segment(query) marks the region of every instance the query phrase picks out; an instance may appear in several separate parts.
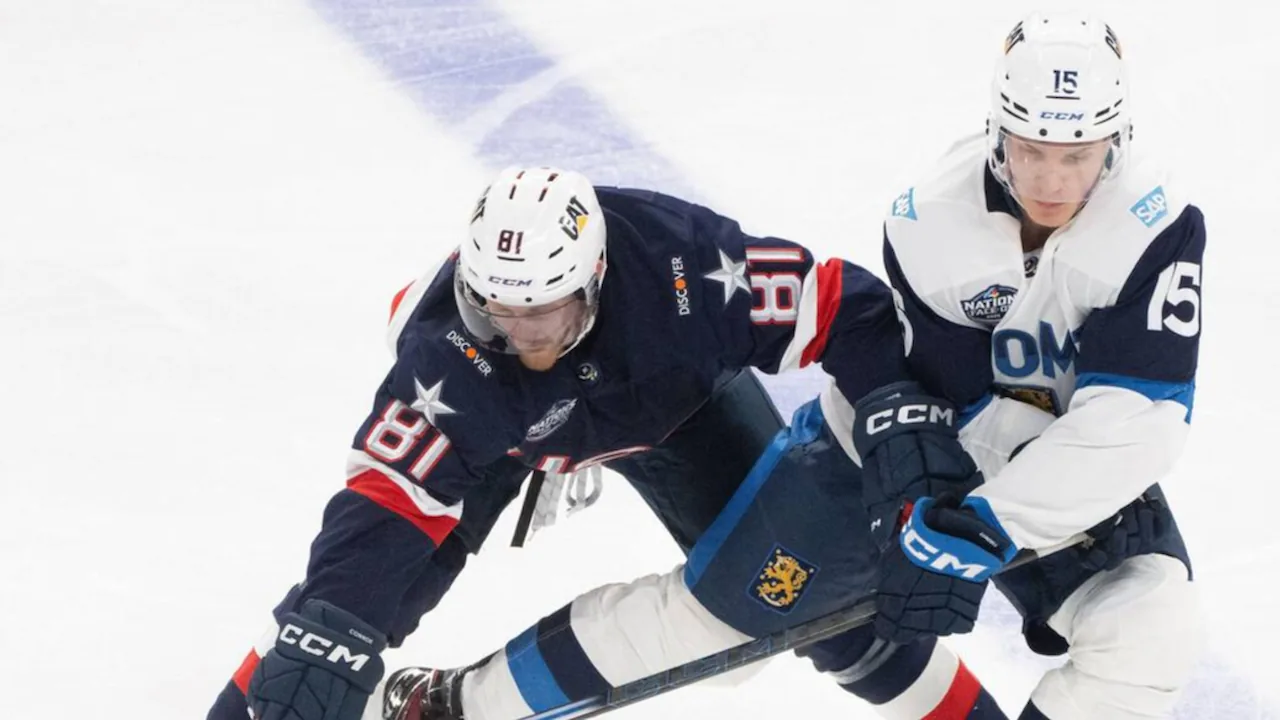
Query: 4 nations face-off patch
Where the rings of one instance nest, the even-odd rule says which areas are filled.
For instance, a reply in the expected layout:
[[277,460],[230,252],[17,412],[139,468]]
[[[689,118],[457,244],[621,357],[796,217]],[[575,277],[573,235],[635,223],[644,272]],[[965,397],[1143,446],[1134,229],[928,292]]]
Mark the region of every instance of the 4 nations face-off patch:
[[1005,316],[1012,304],[1017,294],[1017,289],[1012,287],[998,284],[993,284],[967,300],[961,301],[961,309],[967,317],[976,322],[994,324],[999,322]]

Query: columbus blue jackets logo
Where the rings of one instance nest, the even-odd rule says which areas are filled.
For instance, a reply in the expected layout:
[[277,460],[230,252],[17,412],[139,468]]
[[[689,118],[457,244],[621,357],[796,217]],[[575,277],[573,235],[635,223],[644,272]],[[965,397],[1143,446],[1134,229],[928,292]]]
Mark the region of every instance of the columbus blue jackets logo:
[[784,614],[788,613],[796,606],[812,583],[818,571],[818,567],[804,560],[780,545],[775,545],[748,591],[753,598],[771,610]]
[[526,442],[536,442],[544,439],[549,436],[562,426],[568,419],[576,405],[577,399],[558,400],[540,420],[527,429]]
[[976,322],[989,323],[997,323],[1004,317],[1014,301],[1017,292],[1017,288],[996,284],[990,286],[971,298],[961,302],[961,307],[965,315]]

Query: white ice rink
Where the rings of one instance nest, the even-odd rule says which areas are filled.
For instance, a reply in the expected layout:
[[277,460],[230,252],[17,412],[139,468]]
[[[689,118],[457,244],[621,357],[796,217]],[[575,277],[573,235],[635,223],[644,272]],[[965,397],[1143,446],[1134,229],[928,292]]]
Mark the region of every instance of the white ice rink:
[[[919,0],[904,2],[672,0],[451,0],[0,0],[0,719],[201,719],[289,585],[300,577],[325,499],[342,486],[346,451],[391,360],[381,336],[390,296],[456,242],[488,173],[511,161],[575,166],[598,181],[648,185],[703,201],[758,233],[780,235],[880,270],[880,220],[891,202],[955,137],[982,129],[990,69],[1006,32],[1032,2]],[[1280,718],[1280,438],[1275,381],[1280,309],[1275,209],[1280,190],[1275,105],[1280,77],[1273,2],[1101,2],[1131,61],[1137,142],[1173,156],[1209,224],[1203,344],[1191,443],[1167,489],[1189,543],[1213,630],[1211,647],[1177,718]],[[423,628],[387,664],[457,664],[480,657],[586,588],[672,567],[679,553],[629,489],[614,477],[598,507],[544,533],[526,550],[507,549],[514,509]],[[862,718],[870,711],[789,656],[741,688],[693,687],[617,713],[617,718]],[[1008,712],[1016,713],[1048,661],[1022,648],[1013,611],[993,594],[978,630],[954,643]],[[815,387],[813,375],[773,385],[786,409]]]

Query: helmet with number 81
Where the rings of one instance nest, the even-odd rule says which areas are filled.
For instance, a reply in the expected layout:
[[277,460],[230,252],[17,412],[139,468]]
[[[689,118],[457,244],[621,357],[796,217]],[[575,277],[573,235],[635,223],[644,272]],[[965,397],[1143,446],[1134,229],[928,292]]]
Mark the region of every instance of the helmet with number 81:
[[1033,14],[1017,24],[1008,36],[994,78],[988,127],[989,167],[1034,223],[1047,227],[1058,227],[1070,220],[1099,185],[1120,172],[1131,132],[1126,73],[1119,42],[1110,27],[1096,19],[1074,14],[1052,15]]
[[471,217],[469,237],[461,244],[455,271],[455,298],[465,327],[480,345],[498,352],[518,354],[527,368],[545,371],[582,340],[594,325],[606,263],[605,222],[592,184],[580,174],[551,168],[511,168],[503,170],[483,193]]

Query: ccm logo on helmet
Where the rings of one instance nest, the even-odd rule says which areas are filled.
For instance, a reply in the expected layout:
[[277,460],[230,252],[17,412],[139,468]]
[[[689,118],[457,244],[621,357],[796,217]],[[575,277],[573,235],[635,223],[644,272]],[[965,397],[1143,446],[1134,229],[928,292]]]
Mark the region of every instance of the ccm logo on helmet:
[[941,424],[951,427],[954,423],[954,410],[935,405],[919,404],[910,404],[901,406],[895,409],[888,409],[871,414],[867,419],[866,430],[868,435],[873,435],[889,429],[895,422],[899,424],[915,424],[922,423]]
[[489,276],[488,281],[505,287],[524,287],[532,285],[532,280],[526,279],[519,279],[503,278],[496,276]]
[[304,630],[293,624],[285,624],[282,629],[279,636],[279,641],[287,644],[296,646],[306,653],[319,657],[323,657],[330,663],[344,663],[356,671],[360,671],[370,658],[369,654],[353,654],[350,648]]
[[1080,121],[1084,119],[1084,113],[1078,113],[1056,112],[1047,111],[1043,111],[1039,114],[1040,119],[1048,120],[1067,121]]

